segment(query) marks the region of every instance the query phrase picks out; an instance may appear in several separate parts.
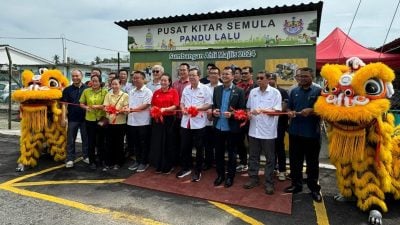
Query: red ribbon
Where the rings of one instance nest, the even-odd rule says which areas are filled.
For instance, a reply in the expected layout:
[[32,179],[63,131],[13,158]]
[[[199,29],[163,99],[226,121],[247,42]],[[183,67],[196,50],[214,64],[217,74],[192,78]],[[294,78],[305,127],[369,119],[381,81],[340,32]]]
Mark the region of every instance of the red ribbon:
[[197,108],[193,106],[191,106],[187,109],[187,113],[191,116],[189,117],[195,117],[197,116],[199,112]]
[[150,114],[153,119],[155,119],[156,122],[160,122],[163,123],[163,116],[160,108],[156,106],[153,106],[150,110]]
[[238,120],[239,121],[243,121],[240,123],[240,127],[241,127],[245,126],[248,120],[248,116],[246,110],[241,109],[237,110],[234,110],[232,107],[231,110],[233,110],[234,114],[234,119]]
[[[284,115],[288,115],[288,112],[264,112],[262,113],[270,116],[277,116]],[[296,114],[298,114],[297,112]]]
[[105,106],[104,111],[109,114],[111,115],[115,115],[114,120],[113,118],[112,123],[113,125],[116,121],[117,115],[120,111],[116,109],[116,106],[112,105],[107,105],[109,106]]

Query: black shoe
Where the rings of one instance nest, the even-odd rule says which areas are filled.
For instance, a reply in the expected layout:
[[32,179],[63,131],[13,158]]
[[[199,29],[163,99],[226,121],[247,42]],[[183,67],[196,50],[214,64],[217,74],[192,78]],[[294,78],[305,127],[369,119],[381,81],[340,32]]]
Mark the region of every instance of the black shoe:
[[233,184],[234,183],[233,178],[227,178],[225,181],[224,187],[227,188],[231,187]]
[[291,193],[295,194],[301,192],[302,192],[302,188],[300,187],[294,186],[290,186],[284,189],[285,194],[286,193]]
[[265,193],[268,195],[273,195],[274,193],[274,188],[270,186],[265,188]]
[[93,163],[89,165],[89,168],[92,170],[96,170],[97,168],[96,164],[94,163]]
[[192,177],[192,181],[191,179],[192,182],[196,182],[200,181],[201,177],[201,172],[195,171]]
[[322,202],[322,197],[320,192],[319,191],[317,192],[316,193],[315,191],[310,193],[311,195],[311,196],[315,202]]
[[250,180],[243,185],[243,188],[246,189],[251,189],[259,185],[259,180],[255,178],[250,178]]
[[161,168],[157,168],[155,172],[157,174],[161,174],[162,173],[162,169]]
[[222,184],[225,179],[224,177],[220,176],[219,176],[215,179],[214,184],[214,186],[218,186]]
[[208,164],[203,164],[202,169],[204,171],[209,170],[212,166]]
[[174,170],[174,169],[172,166],[170,169],[166,169],[162,170],[162,173],[167,175],[172,173]]

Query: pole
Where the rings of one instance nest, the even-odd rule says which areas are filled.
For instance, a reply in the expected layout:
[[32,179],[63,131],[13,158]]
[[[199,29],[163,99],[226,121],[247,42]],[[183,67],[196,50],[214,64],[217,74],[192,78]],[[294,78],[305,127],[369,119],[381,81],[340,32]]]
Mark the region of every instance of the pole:
[[120,70],[120,52],[118,52],[117,57],[117,68],[119,72]]
[[8,100],[9,98],[8,105],[8,128],[10,131],[11,127],[11,97],[12,91],[11,87],[12,69],[12,60],[9,51],[8,47],[5,47],[5,48],[7,55],[9,63],[9,93]]

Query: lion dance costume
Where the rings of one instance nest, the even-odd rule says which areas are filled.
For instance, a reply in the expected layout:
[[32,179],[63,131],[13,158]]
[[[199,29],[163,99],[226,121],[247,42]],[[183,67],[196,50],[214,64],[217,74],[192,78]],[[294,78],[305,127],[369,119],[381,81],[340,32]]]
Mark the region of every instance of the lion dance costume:
[[17,171],[23,171],[25,166],[29,166],[33,167],[37,165],[37,161],[43,151],[51,154],[55,161],[61,161],[66,159],[66,128],[61,125],[62,106],[60,106],[59,100],[62,96],[62,90],[68,83],[67,78],[58,70],[41,70],[41,75],[35,75],[30,71],[27,70],[22,73],[22,82],[23,86],[20,90],[16,90],[12,95],[12,99],[20,103],[20,111],[21,121],[20,126],[21,130],[20,147],[20,156],[18,160],[18,164]]
[[364,211],[373,209],[387,212],[387,206],[385,202],[385,194],[392,194],[396,200],[400,198],[400,127],[394,127],[394,116],[388,112],[390,108],[390,103],[388,99],[395,93],[391,82],[396,78],[394,73],[387,65],[380,63],[371,63],[366,65],[359,59],[355,57],[347,60],[346,65],[332,65],[328,64],[322,67],[321,74],[325,81],[324,88],[315,105],[315,112],[321,116],[328,124],[327,129],[330,159],[337,169],[336,173],[338,186],[341,194],[345,197],[355,197],[359,208]]

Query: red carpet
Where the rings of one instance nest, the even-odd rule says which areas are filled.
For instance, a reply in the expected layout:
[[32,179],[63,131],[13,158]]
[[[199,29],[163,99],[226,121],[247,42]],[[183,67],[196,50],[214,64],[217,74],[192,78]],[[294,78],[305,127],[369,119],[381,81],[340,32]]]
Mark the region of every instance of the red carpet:
[[257,187],[249,190],[242,188],[243,184],[248,181],[247,173],[237,174],[234,181],[234,185],[229,188],[224,188],[223,185],[218,187],[213,187],[213,182],[216,177],[216,173],[213,169],[203,172],[201,180],[198,182],[190,182],[191,175],[188,176],[182,179],[177,179],[174,173],[168,175],[156,174],[154,169],[148,169],[146,172],[134,174],[123,182],[123,183],[139,187],[187,196],[229,204],[241,206],[282,213],[291,214],[292,204],[292,194],[288,194],[283,192],[284,187],[290,186],[290,182],[287,181],[283,182],[275,181],[275,191],[274,195],[266,195],[264,191],[264,184],[263,186],[264,177],[260,173],[260,185]]

